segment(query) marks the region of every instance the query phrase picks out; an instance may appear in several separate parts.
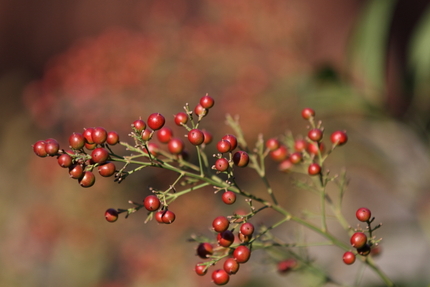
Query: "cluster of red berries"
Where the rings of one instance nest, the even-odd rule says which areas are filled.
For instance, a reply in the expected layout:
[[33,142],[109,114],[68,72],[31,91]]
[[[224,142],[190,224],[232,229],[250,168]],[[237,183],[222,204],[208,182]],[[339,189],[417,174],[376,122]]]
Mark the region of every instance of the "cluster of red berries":
[[[361,231],[356,231],[350,238],[351,246],[355,248],[356,252],[349,251],[345,252],[343,256],[343,260],[345,264],[350,265],[354,263],[356,259],[356,253],[362,256],[366,256],[370,254],[375,249],[375,254],[380,252],[378,245],[374,242],[373,238],[368,238],[365,232]],[[368,229],[370,233],[381,226],[379,225],[372,229],[370,225],[374,219],[371,216],[371,211],[367,208],[363,207],[356,210],[356,217],[359,221],[367,223]]]
[[[216,238],[217,242],[217,247],[208,242],[201,242],[197,248],[197,255],[203,259],[211,259],[212,256],[216,254],[215,257],[224,259],[225,258],[222,269],[217,269],[212,272],[212,279],[215,284],[220,285],[224,285],[228,283],[231,275],[233,275],[237,273],[241,264],[245,263],[250,259],[251,253],[251,247],[249,243],[252,238],[254,231],[254,225],[249,222],[243,222],[240,226],[236,237],[234,234],[234,228],[230,231],[229,229],[231,221],[225,216],[218,216],[213,220],[212,225],[213,229],[217,234]],[[198,275],[202,276],[206,274],[209,267],[214,264],[214,260],[206,263],[202,262],[197,263],[195,267],[195,271]],[[235,241],[240,242],[237,246],[232,247],[232,245]],[[237,218],[232,221],[237,223]]]
[[[272,159],[280,163],[279,166],[279,170],[287,172],[291,170],[294,166],[303,162],[304,153],[310,157],[314,157],[324,152],[326,147],[322,141],[324,133],[324,129],[320,125],[315,125],[314,121],[315,111],[309,107],[302,110],[302,117],[310,122],[311,126],[310,130],[308,132],[306,139],[295,139],[293,146],[289,147],[282,143],[276,138],[271,138],[266,141],[266,146]],[[343,145],[349,140],[345,131],[336,131],[331,134],[330,139],[332,144],[332,148]],[[309,175],[320,175],[322,170],[321,165],[317,162],[312,162],[307,167],[307,171]]]
[[[248,153],[242,150],[232,153],[238,145],[237,139],[234,135],[228,134],[223,136],[216,146],[219,153],[218,155],[215,155],[217,158],[213,167],[211,167],[219,172],[227,172],[231,168],[233,164],[239,167],[246,167],[249,162],[249,157]],[[227,153],[229,156],[229,158],[222,156]]]
[[115,164],[109,161],[111,153],[109,147],[111,145],[116,145],[119,141],[119,135],[113,131],[108,132],[103,127],[86,128],[83,133],[73,133],[69,138],[69,150],[60,149],[58,141],[54,139],[40,140],[33,145],[33,151],[40,157],[57,157],[58,163],[62,168],[68,168],[70,177],[77,180],[82,187],[91,187],[95,182],[95,176],[92,170],[97,167],[99,174],[104,177],[109,177],[115,174],[116,170]]

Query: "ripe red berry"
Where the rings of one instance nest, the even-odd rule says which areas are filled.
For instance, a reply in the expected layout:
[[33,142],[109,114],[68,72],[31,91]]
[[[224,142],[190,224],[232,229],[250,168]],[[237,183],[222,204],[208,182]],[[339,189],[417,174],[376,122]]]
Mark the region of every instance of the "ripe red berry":
[[273,138],[266,140],[266,148],[270,150],[271,151],[273,151],[279,148],[280,147],[280,143],[278,139],[274,138]]
[[207,145],[211,143],[213,139],[213,137],[211,133],[205,130],[202,130],[202,131],[204,135],[204,144]]
[[195,108],[194,107],[194,112],[196,116],[202,117],[206,116],[209,112],[209,110],[204,108],[201,104],[197,104]]
[[232,258],[227,258],[224,263],[223,265],[223,269],[229,274],[236,274],[238,271],[240,266],[238,262]]
[[109,152],[104,148],[97,148],[92,151],[91,156],[93,162],[96,163],[102,164],[102,163],[106,162],[109,157]]
[[343,262],[348,265],[350,265],[354,263],[356,259],[356,257],[354,253],[350,251],[348,251],[344,253],[343,258]]
[[294,146],[295,151],[300,152],[304,151],[305,150],[306,150],[308,144],[305,139],[300,139],[295,141]]
[[288,158],[284,160],[278,165],[278,170],[282,172],[288,173],[289,172],[292,170],[294,164],[293,164],[289,158]]
[[357,253],[362,256],[366,256],[370,254],[371,252],[371,247],[367,244],[365,244],[365,245],[359,248],[357,248]]
[[161,129],[164,125],[165,124],[165,120],[164,116],[159,113],[153,113],[148,117],[147,124],[152,130],[157,130]]
[[211,244],[206,242],[202,243],[200,243],[197,248],[197,255],[201,258],[205,259],[209,257],[209,256],[213,254],[213,248]]
[[233,204],[236,200],[236,194],[234,192],[230,191],[227,191],[222,194],[222,199],[225,204],[229,205]]
[[283,274],[287,273],[293,269],[297,266],[297,262],[296,259],[292,258],[291,258],[289,259],[288,259],[278,262],[277,267],[277,271],[282,274]]
[[80,164],[76,164],[69,167],[69,174],[71,178],[76,179],[80,179],[83,175],[84,171],[82,166]]
[[42,140],[38,140],[33,146],[33,150],[36,155],[40,157],[46,157],[48,155],[45,148],[46,142]]
[[65,153],[60,155],[57,160],[59,165],[64,168],[67,168],[71,166],[72,164],[72,157],[68,154]]
[[343,145],[347,142],[348,138],[346,133],[342,131],[336,131],[332,133],[330,138],[332,143],[335,144],[339,145],[339,146]]
[[93,172],[89,171],[85,171],[83,174],[83,175],[79,180],[79,184],[83,187],[87,188],[93,186],[95,182],[95,176]]
[[188,139],[191,144],[196,145],[201,145],[204,141],[204,134],[201,130],[197,129],[193,129],[189,131],[188,135]]
[[162,215],[162,219],[163,223],[168,224],[170,224],[174,222],[176,218],[176,217],[175,213],[171,212],[173,211],[167,210],[165,211],[164,211]]
[[252,238],[252,234],[251,236],[245,235],[244,236],[241,232],[240,234],[239,232],[238,237],[240,241],[240,242],[245,243],[249,242]]
[[176,125],[181,126],[182,124],[186,124],[188,121],[188,116],[187,114],[183,112],[180,112],[175,115],[174,120]]
[[184,143],[181,139],[177,138],[173,138],[169,141],[168,145],[168,149],[170,153],[175,154],[177,155],[182,153],[184,149]]
[[153,131],[149,129],[146,129],[141,132],[141,137],[143,141],[148,141],[152,138],[153,132]]
[[153,195],[148,195],[144,200],[144,207],[149,211],[154,211],[158,210],[161,204],[160,201],[157,196]]
[[237,139],[234,135],[228,134],[224,136],[223,135],[222,139],[229,141],[231,145],[231,147],[230,151],[232,151],[236,148],[238,143],[237,144]]
[[249,161],[249,154],[244,151],[237,151],[233,156],[233,160],[234,164],[238,166],[239,167],[245,167],[248,165]]
[[98,171],[101,176],[105,177],[109,177],[115,174],[116,170],[115,164],[112,162],[108,162],[98,166]]
[[195,271],[197,275],[202,276],[206,274],[207,273],[207,269],[208,269],[206,265],[200,265],[204,262],[200,262],[198,263],[197,263],[195,267]]
[[300,163],[302,160],[302,153],[300,152],[295,152],[291,154],[290,153],[289,160],[292,162],[290,163],[296,164]]
[[223,269],[219,269],[214,271],[213,271],[212,275],[212,279],[215,284],[218,285],[224,285],[228,283],[229,281],[229,274]]
[[217,159],[215,163],[215,169],[221,172],[222,172],[227,170],[229,166],[229,164],[228,160],[224,158],[219,158],[221,159]]
[[230,223],[226,216],[217,216],[213,221],[212,226],[217,233],[222,232],[228,229]]
[[92,138],[95,144],[103,144],[107,139],[107,131],[102,127],[96,127],[93,132],[92,134]]
[[358,249],[361,248],[367,244],[367,236],[365,233],[361,232],[357,232],[353,234],[350,239],[350,242],[353,247]]
[[211,109],[209,108],[213,107],[214,103],[214,99],[207,94],[200,99],[200,104],[203,108],[207,109]]
[[371,216],[371,212],[368,208],[362,207],[363,208],[359,208],[356,212],[356,217],[359,221],[364,222],[368,222],[370,220]]
[[48,155],[52,156],[57,155],[60,147],[58,142],[54,139],[48,139],[46,140],[45,141],[45,150]]
[[173,136],[173,131],[168,127],[164,127],[157,131],[157,139],[162,143],[168,143],[171,139]]
[[323,134],[322,130],[317,128],[315,128],[310,130],[309,130],[308,134],[308,138],[312,140],[313,141],[318,142],[322,140]]
[[321,142],[318,143],[316,142],[312,143],[308,143],[307,150],[310,154],[317,155],[318,155],[318,146],[319,148],[320,153],[323,153],[325,149],[325,145]]
[[233,243],[235,238],[233,232],[229,230],[225,230],[217,235],[217,241],[220,246],[224,247],[228,247]]
[[135,120],[132,125],[137,132],[141,132],[146,129],[146,123],[141,119],[137,119],[139,120]]
[[97,146],[98,145],[94,143],[90,144],[85,142],[85,145],[84,145],[86,149],[90,150],[94,150]]
[[234,250],[233,254],[233,258],[239,263],[245,263],[249,260],[251,253],[250,249],[247,246],[241,245]]
[[92,137],[93,131],[94,133],[94,128],[85,128],[83,134],[84,138],[86,143],[90,144],[94,144],[94,142]]
[[79,133],[73,133],[69,138],[69,143],[71,148],[75,150],[83,149],[85,142],[83,135]]
[[278,149],[274,150],[269,153],[272,159],[278,162],[280,162],[286,159],[288,154],[288,151],[286,146],[285,145],[281,145]]
[[110,145],[114,145],[118,143],[119,141],[119,137],[118,133],[114,131],[110,131],[109,133],[108,131],[106,142]]
[[240,233],[244,235],[245,236],[252,236],[252,235],[254,231],[254,225],[252,223],[248,222],[244,223],[243,223],[240,228]]
[[308,170],[308,174],[311,175],[317,175],[321,173],[321,167],[320,165],[316,163],[313,163],[309,165]]
[[221,153],[225,153],[230,151],[231,149],[231,145],[229,141],[227,140],[221,139],[223,140],[220,140],[217,144],[217,150]]
[[313,109],[309,108],[304,108],[301,113],[303,118],[307,120],[315,116],[315,111]]
[[105,211],[105,219],[109,222],[113,222],[117,221],[118,217],[118,211],[116,209],[110,208]]
[[165,211],[164,210],[160,210],[154,213],[156,214],[154,215],[155,219],[158,223],[164,224],[163,217],[163,215]]

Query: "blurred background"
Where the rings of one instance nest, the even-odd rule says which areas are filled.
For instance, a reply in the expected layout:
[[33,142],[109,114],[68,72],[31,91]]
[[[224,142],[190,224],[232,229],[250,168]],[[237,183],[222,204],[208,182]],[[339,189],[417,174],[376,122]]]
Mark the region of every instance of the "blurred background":
[[[210,236],[209,228],[214,217],[229,214],[246,206],[242,199],[233,206],[224,206],[210,188],[181,198],[171,206],[178,218],[174,224],[165,226],[145,222],[146,212],[139,212],[114,224],[106,222],[103,215],[107,207],[128,208],[128,200],[141,201],[149,192],[148,186],[165,190],[174,179],[169,172],[146,170],[118,185],[110,179],[98,178],[94,187],[84,190],[58,166],[55,158],[41,159],[33,154],[31,145],[38,140],[54,137],[66,148],[68,135],[85,127],[100,126],[119,132],[122,139],[126,139],[131,123],[140,116],[144,119],[154,111],[166,115],[168,125],[173,126],[173,115],[187,103],[193,106],[208,92],[217,102],[205,120],[204,127],[213,133],[215,139],[232,132],[224,123],[225,114],[238,114],[251,147],[260,132],[267,138],[291,131],[295,134],[306,134],[306,122],[299,116],[302,108],[313,107],[329,133],[339,129],[348,131],[349,143],[333,154],[327,166],[334,174],[346,168],[350,181],[342,211],[355,227],[355,209],[367,206],[384,226],[376,234],[383,238],[382,253],[375,261],[400,286],[429,286],[430,189],[429,136],[430,120],[430,6],[423,0],[280,1],[208,0],[146,1],[128,0],[52,1],[0,0],[0,94],[2,98],[1,128],[2,148],[0,207],[0,286],[79,286],[102,287],[134,286],[213,286],[209,274],[199,278],[194,272],[196,243],[186,242],[192,233]],[[230,286],[321,286],[321,278],[303,271],[280,276],[276,271],[276,259],[257,251],[230,281]],[[361,264],[343,265],[342,251],[333,247],[309,248],[310,255],[320,268],[348,286],[382,286],[380,280]],[[269,178],[282,202],[298,215],[303,210],[318,213],[317,198],[292,186],[288,176],[277,171],[277,164],[268,162]],[[261,183],[251,181],[255,176],[244,171],[241,180],[245,189],[258,194]],[[286,223],[278,231],[278,236],[293,243],[297,226]],[[261,212],[253,223],[273,222],[272,213]],[[333,220],[329,227],[340,236],[344,233]],[[321,240],[310,233],[305,235],[310,242]]]

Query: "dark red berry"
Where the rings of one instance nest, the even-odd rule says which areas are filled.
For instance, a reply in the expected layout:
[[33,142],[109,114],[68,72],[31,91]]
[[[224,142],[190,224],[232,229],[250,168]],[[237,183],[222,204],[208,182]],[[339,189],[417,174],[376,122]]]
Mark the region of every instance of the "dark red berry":
[[60,155],[57,160],[59,165],[64,168],[67,168],[71,166],[72,164],[72,157],[68,154],[65,153]]
[[311,175],[317,175],[321,173],[321,167],[320,165],[316,163],[313,163],[309,165],[308,170],[308,174]]
[[336,131],[332,133],[330,138],[332,143],[335,144],[339,145],[339,146],[343,145],[347,142],[348,138],[346,133],[342,131]]
[[215,163],[215,169],[221,172],[222,172],[227,170],[229,166],[229,164],[228,160],[224,158],[219,158],[221,159],[217,159]]
[[164,127],[157,131],[157,139],[162,143],[168,143],[171,139],[173,135],[173,131],[168,127]]
[[209,108],[213,107],[214,103],[214,99],[207,94],[200,99],[200,104],[203,108],[207,109],[211,109]]
[[226,216],[217,216],[213,221],[212,225],[214,229],[214,231],[219,232],[217,233],[222,232],[228,229],[230,223]]
[[45,141],[45,150],[48,155],[52,156],[57,155],[60,147],[58,142],[54,139],[48,139],[46,140]]
[[76,164],[69,167],[69,171],[70,177],[76,179],[80,179],[83,175],[84,171],[82,166],[80,164]]
[[272,159],[278,162],[280,162],[286,159],[288,154],[288,150],[286,146],[285,145],[281,145],[278,149],[274,150],[269,153]]
[[239,263],[245,263],[249,260],[251,253],[250,249],[247,246],[241,245],[234,250],[233,254],[233,258]]
[[141,132],[146,129],[146,123],[141,119],[137,119],[139,120],[135,120],[132,125],[137,132]]
[[273,151],[279,148],[280,147],[280,143],[278,139],[274,138],[273,138],[266,140],[266,148],[270,150],[271,151]]
[[209,110],[204,108],[201,104],[197,104],[195,108],[194,107],[194,112],[198,117],[202,117],[206,116],[209,112]]
[[236,274],[238,271],[240,266],[238,262],[232,258],[227,258],[229,259],[226,259],[223,265],[223,269],[229,274]]
[[356,212],[356,217],[359,221],[364,222],[368,222],[370,220],[371,216],[371,212],[368,208],[362,207],[363,208],[359,208]]
[[101,164],[106,162],[109,157],[109,152],[104,148],[97,148],[92,151],[91,156],[93,162]]
[[105,219],[109,222],[113,222],[117,221],[118,217],[118,211],[116,209],[110,208],[105,211]]
[[206,145],[210,144],[212,142],[213,138],[212,134],[209,132],[205,130],[202,130],[202,131],[204,135],[204,142],[202,142]]
[[36,155],[40,157],[46,157],[48,155],[45,148],[46,142],[43,140],[38,140],[33,146],[33,150]]
[[359,248],[357,248],[357,253],[362,256],[366,256],[370,254],[371,252],[371,247],[367,244],[365,244],[365,245]]
[[212,279],[215,284],[218,285],[224,285],[228,283],[229,281],[229,274],[223,269],[219,269],[214,271],[213,271],[212,275]]
[[252,236],[252,235],[254,231],[254,225],[252,223],[248,222],[244,223],[243,223],[240,228],[240,233],[246,236]]
[[175,154],[177,155],[182,153],[184,149],[184,143],[181,139],[177,138],[173,138],[169,141],[168,145],[168,149],[170,153]]
[[118,133],[114,131],[110,131],[109,133],[108,131],[106,142],[110,145],[114,145],[118,143],[119,141],[119,137]]
[[197,263],[195,267],[195,271],[197,275],[202,276],[206,274],[207,273],[207,269],[208,269],[206,265],[200,265],[204,262],[200,262],[198,263]]
[[231,147],[230,151],[232,151],[236,148],[238,143],[237,144],[237,139],[234,135],[228,134],[224,136],[223,135],[222,139],[229,141],[231,145]]
[[164,125],[165,124],[165,120],[164,116],[159,113],[153,113],[148,117],[147,124],[152,130],[157,130],[161,129]]
[[197,129],[193,129],[189,131],[188,136],[188,140],[189,140],[191,144],[196,145],[201,145],[204,141],[204,134],[201,130]]
[[231,145],[229,141],[227,140],[222,140],[224,139],[220,140],[217,144],[217,150],[221,153],[225,153],[230,151],[231,149]]
[[94,142],[92,137],[93,131],[94,133],[94,128],[87,128],[85,129],[84,130],[83,135],[86,143],[90,144],[94,144]]
[[236,166],[241,167],[245,167],[248,165],[249,161],[249,154],[244,151],[237,151],[233,156],[233,161]]
[[180,126],[187,123],[188,119],[188,115],[187,114],[183,112],[181,112],[177,113],[174,117],[174,120],[176,125]]
[[303,118],[307,120],[315,116],[315,111],[313,109],[309,108],[304,108],[301,113]]
[[213,248],[211,244],[206,242],[202,243],[200,243],[197,248],[197,255],[202,258],[205,259],[209,257],[209,256],[213,254]]
[[225,230],[217,235],[217,241],[220,246],[224,247],[228,247],[233,243],[235,238],[233,232],[229,230]]
[[350,265],[354,263],[356,259],[356,257],[354,253],[350,251],[348,251],[344,253],[343,258],[343,262],[348,265]]
[[116,170],[115,164],[112,162],[108,162],[98,166],[98,171],[101,176],[105,177],[109,177],[115,174]]
[[285,274],[294,269],[297,265],[297,260],[293,258],[289,258],[291,259],[288,259],[278,262],[277,267],[277,271],[282,274]]
[[83,174],[83,175],[79,180],[79,184],[83,187],[87,188],[93,186],[95,182],[95,176],[93,172],[89,171],[85,171]]
[[163,223],[168,224],[170,224],[174,222],[176,218],[176,217],[175,213],[171,212],[173,211],[167,210],[165,211],[164,211],[162,215],[162,219]]
[[92,134],[92,138],[94,142],[94,143],[99,144],[104,144],[107,139],[107,131],[102,127],[96,127],[93,132]]
[[236,194],[234,192],[230,191],[227,191],[222,194],[222,199],[224,203],[229,205],[233,204],[236,200]]
[[350,239],[350,242],[353,247],[358,249],[361,248],[367,244],[367,236],[365,233],[361,232],[357,232],[353,234]]
[[161,204],[160,201],[157,196],[153,195],[148,195],[144,200],[144,207],[149,211],[155,211],[159,209]]
[[317,128],[315,128],[310,130],[309,130],[308,134],[308,138],[312,140],[313,141],[318,142],[322,140],[323,134],[322,130]]
[[71,148],[75,150],[83,149],[85,142],[83,135],[79,133],[73,133],[69,138],[69,143]]

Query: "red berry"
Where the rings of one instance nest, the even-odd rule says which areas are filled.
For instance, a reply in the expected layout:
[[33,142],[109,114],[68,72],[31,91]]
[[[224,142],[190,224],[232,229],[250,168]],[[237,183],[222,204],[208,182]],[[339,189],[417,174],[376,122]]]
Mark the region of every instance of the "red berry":
[[180,126],[187,123],[188,119],[188,115],[187,114],[183,112],[180,112],[175,115],[174,120],[176,125]]
[[157,130],[161,129],[164,125],[165,124],[165,120],[164,116],[159,113],[153,113],[148,117],[147,124],[152,130]]
[[46,140],[45,141],[45,150],[48,155],[52,156],[57,155],[60,147],[58,142],[54,139],[48,139]]
[[223,269],[229,274],[236,274],[239,269],[239,265],[240,266],[238,262],[232,258],[227,258],[229,259],[226,259],[223,265]]
[[313,109],[309,108],[304,108],[301,113],[303,118],[307,120],[315,116],[315,111]]
[[38,140],[33,146],[33,150],[36,155],[40,157],[46,157],[48,155],[45,148],[46,142],[42,140]]
[[168,224],[170,224],[174,222],[176,218],[176,217],[175,213],[171,212],[173,211],[167,210],[162,214],[162,219],[163,223]]
[[76,164],[69,167],[69,171],[70,177],[76,179],[80,179],[83,175],[84,171],[82,166],[78,164]]
[[75,150],[83,149],[85,142],[83,135],[79,133],[73,133],[69,138],[69,143],[71,148]]
[[207,94],[201,98],[200,101],[200,105],[206,109],[211,109],[209,108],[213,107],[214,103],[214,99]]
[[283,274],[287,273],[293,269],[297,266],[297,262],[296,259],[291,258],[289,259],[288,259],[278,262],[277,269],[279,273]]
[[302,160],[302,153],[300,152],[295,152],[291,154],[290,153],[289,160],[292,162],[290,163],[296,164],[300,163]]
[[197,129],[193,129],[189,131],[188,136],[188,140],[189,140],[191,144],[196,145],[201,145],[204,141],[204,134],[201,130]]
[[91,156],[93,162],[101,164],[106,162],[109,157],[109,152],[104,148],[97,148],[92,151]]
[[213,248],[211,244],[209,243],[203,242],[205,243],[200,243],[197,248],[197,255],[202,258],[205,259],[209,257],[209,256],[213,254]]
[[354,253],[350,251],[348,251],[344,253],[343,258],[343,262],[348,265],[350,265],[354,263],[356,259],[356,257]]
[[230,151],[232,151],[236,148],[238,143],[237,144],[237,139],[234,135],[228,134],[224,136],[223,135],[222,139],[229,141],[231,145],[231,147]]
[[217,241],[220,246],[224,247],[228,247],[233,243],[235,238],[233,232],[229,230],[225,230],[217,235]]
[[251,253],[250,249],[247,246],[241,245],[234,250],[233,255],[233,256],[238,263],[245,263],[249,260]]
[[245,243],[249,242],[251,240],[252,236],[244,235],[241,233],[240,234],[239,232],[238,237],[240,241],[240,242]]
[[339,146],[343,145],[347,142],[348,138],[346,133],[342,131],[336,131],[332,133],[330,138],[332,143],[335,144],[339,145]]
[[195,267],[195,271],[197,275],[202,276],[206,274],[207,273],[207,269],[208,269],[206,265],[200,265],[204,262],[200,262],[198,263],[197,263]]
[[141,132],[146,129],[146,124],[143,120],[139,119],[137,120],[135,120],[132,125],[137,132]]
[[312,140],[313,141],[318,142],[322,140],[323,134],[322,130],[317,128],[315,128],[310,130],[309,130],[308,134],[308,138]]
[[93,131],[94,133],[94,128],[87,128],[85,129],[84,130],[83,135],[86,143],[90,144],[94,144],[94,142],[92,137]]
[[310,154],[317,155],[318,155],[318,146],[321,153],[324,152],[325,148],[324,144],[321,142],[318,143],[316,142],[312,143],[308,143],[307,150]]
[[170,153],[175,154],[177,155],[182,153],[184,149],[184,143],[181,139],[177,138],[173,138],[169,141],[168,145],[168,149]]
[[156,221],[159,223],[164,224],[163,217],[163,215],[165,211],[164,210],[160,210],[156,212],[154,216]]
[[93,186],[95,182],[95,176],[93,172],[89,171],[85,171],[83,174],[83,175],[79,180],[79,184],[83,187],[87,188]]
[[306,150],[307,145],[308,143],[303,139],[298,139],[300,140],[296,140],[294,144],[294,148],[297,152],[301,152],[305,150]]
[[280,143],[278,139],[274,138],[273,138],[266,140],[266,148],[270,150],[271,151],[273,151],[279,148],[280,147]]
[[168,127],[164,127],[157,131],[157,136],[158,140],[162,143],[168,143],[171,139],[173,135],[173,131]]
[[114,131],[110,131],[109,133],[108,131],[106,142],[110,145],[114,145],[118,143],[119,141],[119,137],[118,133]]
[[222,172],[227,170],[229,166],[229,164],[228,160],[224,158],[219,158],[221,159],[217,159],[215,163],[215,169],[221,172]]
[[245,167],[248,165],[249,161],[249,155],[244,151],[237,151],[233,156],[233,160],[234,164],[238,166],[239,167]]
[[68,154],[65,153],[60,155],[57,160],[59,165],[64,168],[70,167],[72,164],[72,157]]
[[202,117],[206,116],[208,114],[209,110],[204,108],[201,104],[199,104],[194,108],[194,112],[197,116]]
[[215,284],[218,285],[224,285],[228,283],[229,281],[229,274],[223,269],[219,269],[214,271],[213,271],[212,275],[212,279]]
[[248,222],[244,223],[243,223],[240,228],[240,233],[246,236],[252,236],[252,235],[254,231],[254,225],[252,223]]
[[107,139],[107,131],[102,127],[96,127],[93,132],[92,134],[92,138],[94,142],[94,143],[99,144],[103,144]]
[[90,150],[94,150],[97,146],[97,144],[93,143],[92,144],[86,143],[84,144],[86,145],[84,145],[86,149]]
[[308,170],[308,174],[311,175],[316,175],[320,174],[321,170],[321,166],[320,165],[316,163],[313,163],[309,165]]
[[98,166],[98,171],[101,176],[105,177],[109,177],[115,174],[116,170],[115,164],[112,162],[108,162]]
[[147,150],[148,149],[151,155],[155,156],[155,157],[159,155],[159,146],[156,144],[151,142],[147,144],[147,148],[143,148],[143,150],[146,154],[147,152]]
[[152,131],[150,129],[146,129],[141,132],[141,137],[143,141],[149,141],[152,137]]
[[212,225],[214,229],[214,231],[219,232],[217,233],[222,232],[228,229],[230,223],[226,216],[217,216],[213,221]]
[[361,248],[367,244],[367,235],[362,232],[357,232],[353,234],[350,239],[350,242],[353,247],[358,249]]
[[222,198],[223,202],[228,205],[229,205],[233,204],[236,200],[236,194],[234,192],[230,191],[227,191],[223,193]]
[[217,143],[217,150],[221,153],[225,153],[230,151],[231,149],[231,145],[229,141],[223,139],[221,140]]
[[371,247],[367,244],[365,244],[365,245],[359,248],[357,248],[357,253],[362,256],[366,256],[370,254],[371,250]]
[[278,170],[282,172],[288,173],[289,172],[292,170],[294,164],[293,164],[289,158],[288,158],[284,160],[278,165]]
[[278,149],[275,150],[270,152],[270,155],[272,159],[278,162],[280,162],[286,159],[288,154],[288,151],[286,146],[285,145],[281,145]]
[[202,130],[202,131],[204,135],[204,144],[207,145],[211,143],[213,139],[213,137],[211,133],[205,130]]
[[113,222],[117,221],[118,217],[118,211],[116,209],[110,208],[105,211],[105,219],[109,222]]
[[363,208],[359,208],[356,212],[356,217],[359,221],[364,222],[368,222],[370,220],[371,216],[371,212],[368,208],[362,207]]
[[157,196],[153,195],[148,195],[144,200],[144,204],[145,208],[149,211],[154,211],[158,210],[161,204],[160,201]]

